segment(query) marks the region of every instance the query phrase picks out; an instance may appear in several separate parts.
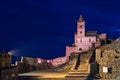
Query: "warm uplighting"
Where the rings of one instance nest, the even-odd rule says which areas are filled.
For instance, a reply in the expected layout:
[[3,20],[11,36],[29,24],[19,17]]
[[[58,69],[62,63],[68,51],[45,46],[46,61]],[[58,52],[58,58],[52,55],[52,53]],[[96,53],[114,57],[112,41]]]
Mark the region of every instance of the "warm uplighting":
[[47,63],[50,63],[50,60],[47,60]]
[[41,63],[42,62],[40,58],[37,59],[38,63]]

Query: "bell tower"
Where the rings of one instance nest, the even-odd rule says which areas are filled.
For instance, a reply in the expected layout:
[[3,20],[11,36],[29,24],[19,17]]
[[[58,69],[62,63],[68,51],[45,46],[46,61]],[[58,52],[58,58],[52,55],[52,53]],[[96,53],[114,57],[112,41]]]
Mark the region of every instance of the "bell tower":
[[79,20],[77,22],[77,35],[80,37],[85,37],[85,22],[81,13]]

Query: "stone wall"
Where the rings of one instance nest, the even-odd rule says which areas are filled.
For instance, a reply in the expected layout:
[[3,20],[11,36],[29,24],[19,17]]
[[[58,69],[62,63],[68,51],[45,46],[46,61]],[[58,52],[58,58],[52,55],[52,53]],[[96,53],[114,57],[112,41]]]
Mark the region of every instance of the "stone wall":
[[25,57],[20,58],[22,59],[22,62],[27,63],[27,64],[35,66],[38,62],[37,63],[37,58]]
[[56,67],[62,64],[66,63],[66,57],[60,57],[56,58],[52,60],[50,60],[51,64],[55,67]]
[[[120,76],[120,49],[114,50],[116,49],[107,49],[107,50],[104,48],[105,49],[101,48],[103,49],[98,48],[100,49],[96,49],[96,60],[99,65],[99,73],[101,78],[106,79],[114,79],[118,76]],[[106,67],[107,71],[105,69]]]
[[[48,69],[52,69],[54,67],[52,63],[53,63],[53,61],[51,60],[46,60],[39,58],[23,57],[21,57],[21,62],[16,62],[16,66],[18,67],[18,72],[20,73],[24,73],[36,70],[41,70]],[[58,60],[54,60],[54,62],[55,62],[59,60],[57,59]],[[58,63],[59,65],[59,62]]]
[[23,62],[15,62],[18,64],[16,65],[18,69],[18,73],[24,73],[29,72],[34,70],[34,67],[33,66]]
[[37,58],[25,57],[21,57],[21,62],[16,62],[16,66],[18,67],[18,71],[19,73],[23,73],[33,71],[37,69],[38,61],[37,63]]
[[0,67],[10,67],[11,65],[12,59],[12,55],[5,53],[7,54],[2,53],[4,54],[0,54]]
[[17,66],[16,68],[16,66],[13,66],[9,67],[5,67],[0,69],[0,76],[1,74],[0,79],[1,80],[16,80],[18,76]]
[[12,55],[8,53],[4,53],[0,54],[0,80],[16,80],[16,79],[18,75],[17,67],[15,66],[11,66],[12,62]]

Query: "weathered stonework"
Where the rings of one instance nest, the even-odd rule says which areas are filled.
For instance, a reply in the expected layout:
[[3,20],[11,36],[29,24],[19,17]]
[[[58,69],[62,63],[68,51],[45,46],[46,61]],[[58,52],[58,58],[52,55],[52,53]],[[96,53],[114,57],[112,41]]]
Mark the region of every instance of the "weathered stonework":
[[26,57],[21,57],[21,62],[18,62],[17,60],[16,65],[18,69],[19,74],[20,73],[24,73],[36,70],[41,70],[50,69],[54,68],[54,67],[50,60],[48,61],[49,60],[44,60],[40,58],[36,58]]
[[0,80],[17,80],[18,75],[18,71],[16,66],[10,66],[12,67],[7,67],[1,68],[0,73],[1,77],[0,75]]
[[0,54],[0,67],[10,67],[11,65],[12,59],[12,55],[5,53],[7,54],[2,53],[4,54]]
[[[119,43],[120,45],[120,40],[116,41],[113,42],[113,43],[103,46],[97,49],[96,50],[96,60],[99,65],[99,73],[101,78],[104,79],[114,79],[118,76],[120,76],[120,47]],[[103,69],[106,67],[107,69],[107,73],[106,71],[105,73]]]
[[5,53],[1,54],[0,55],[0,80],[16,80],[16,79],[18,75],[17,67],[15,66],[10,65],[12,64],[12,55],[8,53],[4,54]]

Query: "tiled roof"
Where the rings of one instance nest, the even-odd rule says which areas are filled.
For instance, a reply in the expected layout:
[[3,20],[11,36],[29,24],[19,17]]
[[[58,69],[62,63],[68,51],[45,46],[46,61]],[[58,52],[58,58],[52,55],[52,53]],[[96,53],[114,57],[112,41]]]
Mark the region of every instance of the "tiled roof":
[[87,31],[85,35],[88,36],[96,36],[97,35],[97,31],[88,31],[88,33]]

